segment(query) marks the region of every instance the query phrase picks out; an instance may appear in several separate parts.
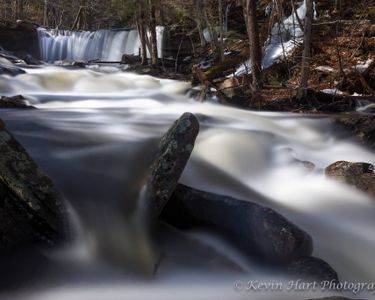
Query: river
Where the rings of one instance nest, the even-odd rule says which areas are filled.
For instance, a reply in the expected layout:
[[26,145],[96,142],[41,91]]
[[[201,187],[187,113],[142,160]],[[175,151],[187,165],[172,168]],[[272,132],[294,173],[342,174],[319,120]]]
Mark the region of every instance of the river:
[[[331,163],[341,160],[374,163],[375,155],[354,140],[341,138],[328,116],[310,116],[286,113],[253,112],[217,104],[213,102],[198,103],[186,93],[190,86],[186,83],[123,72],[112,66],[93,66],[89,69],[70,69],[52,66],[25,69],[27,73],[12,77],[0,75],[0,92],[4,95],[23,94],[38,110],[1,110],[0,115],[9,129],[53,180],[70,206],[71,225],[75,234],[70,243],[62,249],[40,253],[19,253],[2,260],[0,299],[81,299],[305,299],[321,295],[328,296],[331,292],[237,292],[234,287],[236,280],[288,281],[258,267],[242,253],[218,237],[203,231],[182,232],[166,227],[161,241],[162,253],[154,253],[140,221],[133,218],[148,165],[159,139],[176,118],[186,111],[195,113],[199,118],[201,129],[194,151],[181,179],[182,183],[204,190],[233,196],[245,200],[257,202],[257,192],[269,199],[264,205],[272,207],[310,234],[314,241],[314,256],[324,259],[336,270],[341,281],[364,282],[375,282],[375,202],[367,195],[351,187],[326,178],[323,169]],[[309,161],[317,166],[311,173],[298,161]],[[149,276],[154,263],[162,256],[155,276]],[[363,297],[371,298],[364,292]],[[238,272],[238,267],[246,272]]]

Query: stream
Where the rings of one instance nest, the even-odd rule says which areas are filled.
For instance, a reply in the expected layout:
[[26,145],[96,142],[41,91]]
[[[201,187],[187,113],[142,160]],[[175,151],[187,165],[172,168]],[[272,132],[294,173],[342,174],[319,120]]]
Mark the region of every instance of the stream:
[[[0,75],[0,94],[7,95],[23,94],[37,110],[1,110],[0,115],[11,132],[52,179],[69,204],[72,230],[75,234],[67,246],[53,251],[15,253],[1,260],[0,281],[0,299],[72,300],[100,299],[306,299],[339,294],[333,291],[300,291],[277,293],[273,291],[256,292],[236,291],[235,281],[245,283],[251,280],[287,283],[288,278],[281,278],[262,268],[219,237],[204,231],[181,232],[166,226],[160,241],[160,251],[153,251],[147,236],[142,229],[142,221],[133,217],[147,170],[160,137],[181,114],[188,111],[196,114],[202,126],[193,153],[180,182],[199,189],[227,195],[250,201],[259,202],[257,195],[262,194],[268,201],[260,203],[276,210],[310,234],[314,242],[314,256],[324,259],[336,270],[341,281],[358,282],[375,282],[375,200],[350,186],[339,183],[325,177],[324,168],[339,160],[374,163],[375,155],[354,140],[342,138],[328,116],[310,116],[286,113],[253,112],[225,106],[212,102],[198,103],[186,94],[191,85],[187,83],[122,72],[114,66],[92,66],[88,69],[70,69],[53,66],[26,68],[27,73],[12,77]],[[372,294],[365,291],[356,295],[349,291],[345,295],[352,297],[375,298]],[[300,161],[308,161],[316,164],[316,169],[310,173]],[[156,261],[160,261],[156,275],[151,275]]]

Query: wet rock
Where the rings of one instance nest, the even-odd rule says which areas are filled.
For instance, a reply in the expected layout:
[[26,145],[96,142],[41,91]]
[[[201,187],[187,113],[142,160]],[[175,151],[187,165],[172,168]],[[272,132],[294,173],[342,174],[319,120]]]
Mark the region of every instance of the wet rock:
[[342,117],[335,119],[335,124],[339,125],[339,127],[343,128],[351,134],[353,134],[358,137],[360,141],[371,149],[375,150],[375,116],[368,115],[366,116],[360,116],[362,117],[354,116],[348,116]]
[[268,262],[279,263],[286,263],[301,257],[310,255],[312,251],[312,239],[308,234],[293,224],[281,215],[269,208],[251,202],[240,200],[230,197],[201,191],[179,184],[176,189],[171,199],[166,206],[161,216],[161,218],[172,225],[184,229],[199,226],[207,227],[218,231],[251,256],[261,258]]
[[65,231],[64,227],[65,219],[64,221],[65,214],[62,199],[54,187],[52,182],[30,157],[24,149],[4,127],[4,123],[1,120],[0,129],[0,219],[0,248],[12,248],[32,244],[51,246],[56,244],[63,239]]
[[293,277],[309,281],[313,280],[318,282],[327,281],[339,282],[338,276],[335,270],[326,262],[321,259],[313,257],[303,257],[289,264],[287,268],[288,273]]
[[10,62],[7,58],[1,57],[0,58],[0,75],[6,75],[15,76],[17,75],[26,73],[25,71],[20,68],[13,65],[11,61]]
[[140,57],[135,55],[123,54],[121,61],[121,63],[126,64],[130,64],[139,63],[141,62],[141,58]]
[[22,21],[15,23],[7,23],[9,24],[1,23],[0,26],[0,45],[6,49],[13,52],[22,51],[30,54],[34,57],[38,58],[40,56],[38,35],[36,30],[37,25],[28,22]]
[[161,212],[172,194],[184,169],[187,162],[194,147],[195,140],[199,131],[199,124],[197,119],[192,113],[184,113],[173,125],[161,139],[155,158],[150,168],[150,173],[147,180],[145,195],[145,204],[149,212],[153,217],[157,217]]
[[35,107],[29,105],[24,97],[20,95],[16,95],[18,96],[8,97],[4,97],[6,96],[0,97],[0,108],[14,108],[31,109],[35,109]]
[[325,174],[330,177],[351,185],[353,185],[359,189],[370,194],[375,197],[375,174],[374,165],[366,163],[360,162],[355,163],[353,162],[339,161],[329,166],[325,170]]

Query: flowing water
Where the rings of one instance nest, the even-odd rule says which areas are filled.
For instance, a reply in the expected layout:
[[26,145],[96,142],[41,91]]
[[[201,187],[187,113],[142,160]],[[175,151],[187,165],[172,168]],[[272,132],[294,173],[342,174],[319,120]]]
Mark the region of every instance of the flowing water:
[[[80,299],[306,299],[319,296],[321,292],[236,292],[233,283],[237,280],[279,281],[285,280],[255,264],[242,253],[218,237],[206,232],[180,232],[165,225],[156,250],[143,229],[142,220],[136,217],[137,205],[147,168],[158,140],[176,118],[186,111],[194,112],[200,120],[201,129],[194,151],[181,179],[182,183],[204,190],[225,194],[251,201],[259,201],[258,193],[267,197],[261,203],[275,209],[312,235],[314,242],[314,255],[325,260],[333,266],[342,281],[375,282],[375,201],[367,195],[349,186],[332,181],[324,176],[323,168],[338,160],[374,162],[375,154],[351,140],[343,139],[332,126],[329,118],[324,116],[308,116],[284,113],[262,113],[243,110],[211,103],[198,103],[187,96],[188,83],[160,79],[121,72],[113,67],[94,67],[82,70],[70,70],[51,66],[27,69],[27,73],[14,77],[0,76],[0,93],[7,95],[23,94],[39,110],[1,110],[0,115],[9,129],[53,180],[70,205],[71,221],[74,236],[69,244],[58,251],[38,253],[19,253],[2,260],[0,299]],[[309,173],[299,161],[309,161],[318,166],[314,172]],[[155,263],[159,265],[156,274],[151,277]],[[361,297],[369,299],[373,296],[365,293]]]
[[[137,30],[131,29],[125,29],[109,30],[103,29],[95,31],[79,31],[59,30],[38,28],[39,42],[39,46],[41,50],[41,58],[45,61],[57,61],[61,60],[68,61],[86,60],[84,61],[95,60],[117,62],[121,61],[122,54],[139,55],[140,39]],[[163,48],[163,39],[164,27],[158,26],[156,28],[158,48],[158,55],[162,58]]]

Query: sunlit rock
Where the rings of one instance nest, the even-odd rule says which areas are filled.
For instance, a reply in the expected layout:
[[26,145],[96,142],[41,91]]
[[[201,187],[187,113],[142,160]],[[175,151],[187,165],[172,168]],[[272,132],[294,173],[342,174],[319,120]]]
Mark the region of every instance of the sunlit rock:
[[370,194],[375,197],[375,174],[374,165],[366,163],[358,162],[358,163],[342,161],[339,161],[329,166],[325,170],[325,174],[330,177],[336,179],[340,181],[354,186],[361,190]]

